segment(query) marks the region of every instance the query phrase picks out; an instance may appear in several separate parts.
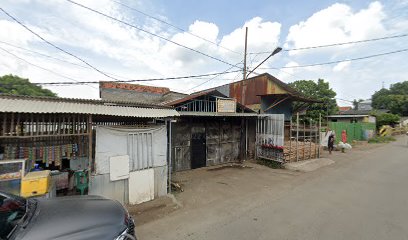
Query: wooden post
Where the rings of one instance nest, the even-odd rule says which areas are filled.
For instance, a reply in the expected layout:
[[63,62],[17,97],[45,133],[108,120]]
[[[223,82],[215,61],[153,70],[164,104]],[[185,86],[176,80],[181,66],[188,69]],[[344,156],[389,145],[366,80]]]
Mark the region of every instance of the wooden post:
[[296,130],[296,161],[299,161],[299,142],[298,144],[299,140],[299,114],[297,111]]
[[17,116],[16,131],[16,136],[20,136],[21,131],[22,133],[22,128],[20,124],[21,117],[19,112],[18,114],[17,112]]
[[292,151],[291,153],[292,147],[292,117],[290,118],[289,133],[289,162],[291,161]]
[[7,113],[3,113],[3,128],[2,135],[5,136],[6,134],[6,130],[7,124],[6,126],[7,118]]
[[309,159],[313,158],[312,157],[312,144],[313,140],[312,135],[312,118],[310,121],[309,137],[310,144],[309,145]]
[[43,113],[42,117],[41,128],[41,135],[46,135],[45,119],[45,116]]
[[15,129],[14,124],[14,113],[11,113],[10,129],[10,136],[13,136],[14,134]]
[[306,138],[305,129],[306,125],[304,121],[303,128],[303,160],[305,160],[305,155],[306,141],[305,143]]
[[33,136],[34,134],[34,118],[32,113],[30,113],[30,136]]
[[39,122],[39,115],[37,115],[36,120],[36,136],[40,135]]
[[92,167],[93,159],[93,138],[92,121],[92,115],[88,115],[88,123],[87,127],[88,133],[88,154],[89,168],[92,170],[90,171],[94,170],[93,165]]
[[321,145],[320,147],[321,139],[321,112],[319,115],[319,120],[318,135],[318,158],[320,158],[320,151]]

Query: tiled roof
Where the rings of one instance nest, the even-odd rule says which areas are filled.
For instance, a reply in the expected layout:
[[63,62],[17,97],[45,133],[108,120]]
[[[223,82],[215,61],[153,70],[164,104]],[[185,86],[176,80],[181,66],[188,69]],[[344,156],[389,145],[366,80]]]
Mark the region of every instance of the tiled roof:
[[169,90],[171,89],[164,87],[160,87],[141,85],[137,84],[121,83],[109,82],[105,82],[101,81],[100,84],[100,88],[115,89],[121,89],[134,91],[139,92],[144,92],[160,94],[165,94],[171,91]]
[[352,107],[350,106],[345,106],[343,107],[339,107],[339,111],[347,111],[352,109]]

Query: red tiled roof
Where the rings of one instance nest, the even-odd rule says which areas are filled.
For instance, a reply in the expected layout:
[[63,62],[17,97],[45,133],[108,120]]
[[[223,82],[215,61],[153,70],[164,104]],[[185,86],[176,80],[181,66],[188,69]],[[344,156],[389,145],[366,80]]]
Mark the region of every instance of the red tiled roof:
[[350,106],[346,106],[344,107],[339,107],[339,111],[347,111],[352,109],[352,107]]
[[111,89],[121,89],[134,91],[139,92],[145,92],[159,94],[165,94],[171,91],[169,90],[171,89],[164,87],[158,87],[150,86],[135,84],[124,83],[104,82],[100,82],[100,88]]

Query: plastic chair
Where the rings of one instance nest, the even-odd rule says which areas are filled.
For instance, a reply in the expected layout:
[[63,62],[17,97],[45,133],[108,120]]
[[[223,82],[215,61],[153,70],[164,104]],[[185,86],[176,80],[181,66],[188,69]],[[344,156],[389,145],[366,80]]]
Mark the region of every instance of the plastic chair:
[[84,195],[84,191],[88,188],[88,180],[87,173],[84,171],[76,171],[74,174],[75,177],[76,189],[80,191],[81,195]]

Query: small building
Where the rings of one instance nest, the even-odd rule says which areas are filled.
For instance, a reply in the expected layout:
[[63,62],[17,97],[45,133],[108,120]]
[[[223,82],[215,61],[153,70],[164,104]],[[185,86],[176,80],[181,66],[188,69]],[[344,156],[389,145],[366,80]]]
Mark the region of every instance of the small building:
[[364,111],[369,111],[373,110],[372,105],[372,101],[371,99],[367,99],[357,103],[357,110]]
[[[285,83],[273,76],[267,73],[265,73],[254,77],[213,88],[228,97],[233,98],[243,105],[261,114],[284,114],[285,118],[285,121],[290,121],[293,113],[297,112],[307,107],[308,104],[320,102],[313,99],[308,98]],[[295,101],[304,103],[299,109],[293,109],[293,103]]]
[[238,162],[243,160],[249,155],[254,155],[255,133],[255,125],[258,114],[242,105],[236,102],[236,100],[228,97],[216,90],[213,89],[189,95],[180,99],[165,104],[174,107],[180,115],[175,122],[171,124],[172,165],[173,171],[178,171],[216,165],[225,163]]
[[341,111],[337,114],[335,115],[331,115],[327,116],[329,122],[336,122],[357,123],[376,123],[376,117],[371,114],[371,110],[349,110],[347,111]]
[[[0,185],[1,190],[10,189],[18,193],[21,176],[32,169],[37,164],[42,170],[52,170],[59,174],[54,176],[56,191],[64,191],[75,188],[75,177],[77,172],[82,172],[86,174],[89,181],[89,193],[99,195],[118,200],[123,203],[137,203],[148,200],[154,197],[167,194],[167,128],[165,123],[179,114],[170,107],[147,104],[100,100],[18,96],[0,95]],[[24,162],[23,167],[1,164],[22,158]]]

